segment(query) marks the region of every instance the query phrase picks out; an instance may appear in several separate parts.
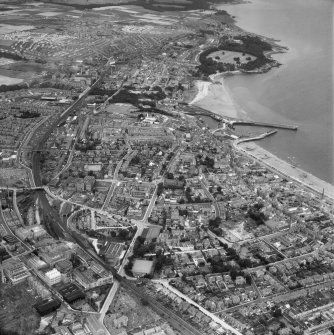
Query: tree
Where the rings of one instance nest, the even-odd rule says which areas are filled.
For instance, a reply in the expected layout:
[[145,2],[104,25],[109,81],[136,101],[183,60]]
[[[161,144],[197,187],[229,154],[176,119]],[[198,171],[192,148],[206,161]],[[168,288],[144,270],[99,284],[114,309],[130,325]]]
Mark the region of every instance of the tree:
[[139,156],[135,156],[134,159],[133,157],[130,164],[136,165],[140,163],[140,159]]
[[148,306],[149,305],[149,301],[145,298],[141,298],[141,300],[140,300],[142,305],[144,306]]
[[169,179],[174,179],[174,175],[170,172],[166,172],[166,178]]
[[219,217],[215,217],[217,218],[211,219],[209,221],[209,228],[218,228],[222,222],[222,219]]
[[272,314],[275,318],[278,318],[282,316],[282,312],[280,308],[275,308]]
[[157,196],[160,196],[162,193],[164,189],[163,184],[162,182],[158,184],[157,187]]
[[237,254],[235,249],[229,247],[226,251],[227,255],[232,258],[234,258]]
[[238,276],[238,272],[234,269],[233,268],[230,272],[231,279],[234,281],[235,281],[237,276]]
[[252,279],[250,274],[245,274],[244,277],[246,281],[247,285],[251,285],[252,283]]

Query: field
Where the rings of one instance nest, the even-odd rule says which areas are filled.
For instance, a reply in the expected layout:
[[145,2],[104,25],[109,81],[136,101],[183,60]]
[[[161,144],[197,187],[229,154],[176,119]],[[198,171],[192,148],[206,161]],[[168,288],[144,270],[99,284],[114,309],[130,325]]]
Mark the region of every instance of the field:
[[[28,178],[27,173],[24,169],[16,168],[12,167],[8,168],[4,168],[0,167],[0,186],[4,186],[6,185],[10,187],[26,186]],[[1,84],[1,75],[0,77],[0,86]]]

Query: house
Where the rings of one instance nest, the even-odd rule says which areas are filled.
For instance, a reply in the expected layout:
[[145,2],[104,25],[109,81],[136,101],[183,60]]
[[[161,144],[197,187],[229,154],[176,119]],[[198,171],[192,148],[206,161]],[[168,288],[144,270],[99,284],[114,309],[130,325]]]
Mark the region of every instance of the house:
[[237,276],[235,281],[236,285],[242,285],[246,283],[246,281],[244,277],[242,276]]
[[91,192],[93,190],[95,183],[95,177],[93,176],[85,176],[84,180],[83,181],[85,186],[85,190],[89,192]]
[[76,191],[81,192],[85,190],[85,185],[83,179],[79,178],[78,178],[75,184],[76,190]]

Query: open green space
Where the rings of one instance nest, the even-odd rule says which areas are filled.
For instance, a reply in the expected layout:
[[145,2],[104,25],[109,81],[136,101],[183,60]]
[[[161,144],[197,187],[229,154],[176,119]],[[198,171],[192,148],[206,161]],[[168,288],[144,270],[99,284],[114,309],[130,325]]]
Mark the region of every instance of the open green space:
[[35,334],[39,326],[40,318],[39,316],[32,306],[35,301],[33,296],[31,296],[27,290],[27,282],[25,281],[14,286],[9,285],[0,285],[0,334],[8,332],[13,332],[19,335],[26,335]]
[[254,60],[257,58],[253,56],[252,55],[239,52],[219,50],[211,53],[207,57],[214,59],[217,62],[226,63],[230,63],[237,62],[237,59],[239,59],[240,63],[243,63]]

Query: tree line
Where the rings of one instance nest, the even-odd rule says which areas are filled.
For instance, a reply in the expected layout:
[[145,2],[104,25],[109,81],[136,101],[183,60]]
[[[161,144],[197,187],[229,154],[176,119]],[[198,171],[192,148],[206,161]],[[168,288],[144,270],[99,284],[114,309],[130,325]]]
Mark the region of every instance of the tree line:
[[208,76],[220,72],[235,71],[237,67],[235,63],[223,62],[219,62],[209,57],[208,57],[211,53],[223,50],[237,52],[254,56],[257,59],[253,60],[247,58],[248,62],[241,64],[239,63],[238,68],[246,71],[254,70],[260,68],[265,65],[274,62],[274,61],[266,57],[264,53],[272,50],[272,45],[256,36],[244,36],[240,35],[231,40],[226,35],[220,39],[220,43],[218,47],[212,47],[202,52],[199,57],[200,64],[197,69],[197,72],[193,75],[198,76],[203,75]]

